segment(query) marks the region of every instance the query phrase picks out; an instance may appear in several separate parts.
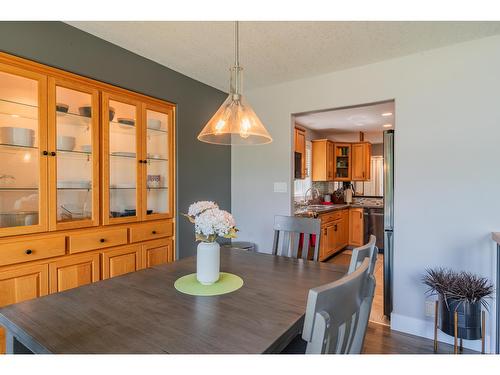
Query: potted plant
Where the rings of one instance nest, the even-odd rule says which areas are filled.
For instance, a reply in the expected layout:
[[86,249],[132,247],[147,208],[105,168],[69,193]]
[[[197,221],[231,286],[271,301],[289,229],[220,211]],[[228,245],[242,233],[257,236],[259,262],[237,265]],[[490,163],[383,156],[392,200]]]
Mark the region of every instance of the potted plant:
[[210,285],[218,281],[220,268],[220,244],[216,241],[218,237],[227,238],[236,238],[236,234],[237,230],[233,216],[229,212],[219,209],[218,205],[211,201],[198,201],[189,206],[188,214],[184,214],[195,227],[195,239],[200,242],[197,247],[197,261],[196,276],[198,281],[204,285]]
[[488,308],[488,303],[487,298],[491,298],[493,291],[493,286],[488,279],[465,271],[458,272],[444,268],[427,269],[422,282],[429,287],[428,293],[432,295],[438,295],[440,310],[440,329],[445,333],[454,337],[454,317],[456,311],[458,318],[458,337],[469,340],[476,340],[481,338],[481,311],[482,307]]

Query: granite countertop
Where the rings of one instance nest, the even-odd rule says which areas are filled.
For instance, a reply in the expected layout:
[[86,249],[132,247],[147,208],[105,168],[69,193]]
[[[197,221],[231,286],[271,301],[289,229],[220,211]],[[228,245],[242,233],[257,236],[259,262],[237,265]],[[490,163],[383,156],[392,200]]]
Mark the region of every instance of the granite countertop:
[[[339,210],[353,208],[379,208],[383,209],[384,207],[379,205],[361,204],[347,204],[342,204],[324,205],[320,208],[308,209],[306,208],[302,209],[300,208],[295,210],[294,215],[304,217],[316,217],[319,215]],[[315,205],[318,206],[320,205]]]
[[500,232],[492,232],[492,237],[493,241],[498,242],[496,243],[500,244]]

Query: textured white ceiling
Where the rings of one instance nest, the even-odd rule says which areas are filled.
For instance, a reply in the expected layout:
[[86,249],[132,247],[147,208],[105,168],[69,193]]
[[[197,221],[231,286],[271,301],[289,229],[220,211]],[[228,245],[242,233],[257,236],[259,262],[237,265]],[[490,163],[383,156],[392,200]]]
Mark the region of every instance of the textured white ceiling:
[[[249,89],[363,65],[460,42],[500,34],[500,22],[294,22],[262,22],[240,22],[240,60],[245,70],[244,88]],[[171,22],[80,21],[67,23],[200,81],[225,91],[228,89],[228,69],[233,61],[233,22]]]
[[[389,129],[395,129],[395,111],[394,102],[385,102],[376,104],[343,109],[336,109],[297,115],[294,118],[295,122],[307,128],[315,131],[323,137],[335,136],[338,141],[353,141],[359,139],[359,131],[368,134],[371,142],[378,143],[382,142],[383,131]],[[385,129],[383,124],[390,124],[393,126]],[[393,113],[389,116],[381,116],[384,114]]]

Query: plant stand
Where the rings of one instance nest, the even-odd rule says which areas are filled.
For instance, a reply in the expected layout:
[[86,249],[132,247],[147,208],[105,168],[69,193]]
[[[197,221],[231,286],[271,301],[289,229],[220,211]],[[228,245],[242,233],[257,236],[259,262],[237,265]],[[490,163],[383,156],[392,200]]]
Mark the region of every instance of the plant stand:
[[[463,353],[463,341],[462,337],[458,338],[458,313],[456,310],[454,313],[454,354]],[[435,308],[434,331],[434,353],[438,353],[438,340],[437,340],[439,324],[439,302],[437,299],[435,302]],[[486,319],[485,312],[484,309],[481,313],[481,354],[485,354],[485,327]],[[458,343],[458,339],[460,339],[460,343]]]

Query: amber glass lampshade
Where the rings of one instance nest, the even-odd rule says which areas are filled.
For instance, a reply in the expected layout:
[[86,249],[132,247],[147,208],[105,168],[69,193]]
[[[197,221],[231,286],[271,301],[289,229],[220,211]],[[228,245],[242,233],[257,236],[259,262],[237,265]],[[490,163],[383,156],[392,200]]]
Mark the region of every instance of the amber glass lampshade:
[[264,144],[272,142],[272,138],[267,131],[251,107],[246,102],[242,96],[237,94],[230,94],[218,110],[205,126],[198,136],[199,140],[204,142],[225,145],[251,145]]

